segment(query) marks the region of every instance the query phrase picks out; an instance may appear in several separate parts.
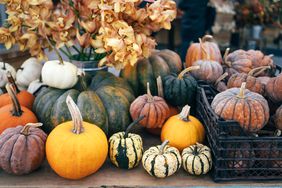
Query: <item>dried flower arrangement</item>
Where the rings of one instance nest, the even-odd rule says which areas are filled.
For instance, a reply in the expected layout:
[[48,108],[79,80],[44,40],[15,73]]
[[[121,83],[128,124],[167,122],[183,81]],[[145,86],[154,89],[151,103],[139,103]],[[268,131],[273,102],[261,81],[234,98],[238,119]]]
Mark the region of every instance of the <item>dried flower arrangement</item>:
[[155,40],[150,37],[151,34],[162,29],[171,29],[171,22],[176,18],[176,3],[172,0],[164,0],[148,1],[145,7],[140,7],[141,0],[62,0],[55,4],[50,0],[0,0],[0,4],[5,4],[7,10],[8,18],[4,27],[0,28],[0,43],[5,44],[6,48],[11,48],[14,44],[18,44],[21,50],[28,50],[32,56],[36,56],[41,59],[45,58],[44,48],[51,49],[53,45],[69,57],[73,56],[70,47],[76,52],[76,56],[81,60],[93,60],[98,58],[100,66],[106,65],[121,69],[128,64],[134,65],[139,58],[148,57],[156,45]]

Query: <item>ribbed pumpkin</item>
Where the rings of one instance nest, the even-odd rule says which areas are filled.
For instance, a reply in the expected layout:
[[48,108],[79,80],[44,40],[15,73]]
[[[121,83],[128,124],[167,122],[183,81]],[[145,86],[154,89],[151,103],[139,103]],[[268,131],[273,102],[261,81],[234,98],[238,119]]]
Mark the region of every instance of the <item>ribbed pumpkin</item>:
[[109,147],[109,154],[111,162],[116,166],[120,168],[129,169],[136,167],[139,163],[142,157],[143,151],[143,143],[142,139],[139,135],[131,133],[129,133],[130,129],[135,125],[139,123],[144,117],[143,115],[136,120],[128,126],[127,130],[124,132],[120,132],[116,133],[110,137],[109,142],[110,146]]
[[222,62],[222,58],[220,50],[217,44],[213,41],[213,37],[210,35],[206,35],[201,39],[199,39],[199,43],[193,43],[188,49],[186,56],[186,67],[188,67],[192,66],[195,61],[202,60],[213,60],[213,62],[217,62],[221,63]]
[[282,131],[282,104],[277,110],[275,114],[275,124],[276,128]]
[[175,74],[172,74],[164,77],[164,96],[166,101],[171,104],[175,106],[183,106],[187,104],[192,105],[195,103],[196,92],[197,88],[197,82],[191,75],[187,74],[186,73],[193,70],[197,70],[201,67],[197,66],[193,66],[185,69],[179,75]]
[[151,147],[147,150],[145,151],[143,156],[142,159],[142,163],[145,170],[152,176],[159,178],[164,178],[173,175],[181,166],[181,156],[178,150],[174,147],[168,146],[169,141],[167,140],[160,145]]
[[199,120],[194,117],[190,115],[190,106],[186,105],[182,110],[180,114],[171,117],[167,120],[162,129],[161,135],[161,139],[162,141],[166,140],[170,140],[170,145],[177,148],[180,152],[181,151],[187,147],[188,147],[197,143],[197,142],[202,143],[204,140],[205,135],[205,131],[203,126]]
[[263,95],[264,93],[264,84],[258,79],[255,76],[261,72],[265,71],[265,70],[270,68],[270,66],[262,66],[264,67],[260,67],[252,69],[248,74],[244,73],[237,73],[232,75],[229,79],[227,85],[228,88],[239,87],[241,86],[243,82],[246,82],[246,88],[253,92],[259,93],[259,94]]
[[45,158],[45,143],[47,136],[41,129],[37,128],[43,124],[40,123],[29,123],[24,126],[20,125],[14,128],[9,128],[4,131],[0,136],[0,168],[6,172],[11,174],[18,175],[28,174],[37,169],[41,165]]
[[147,82],[151,83],[150,84],[150,89],[153,95],[157,95],[157,87],[156,78],[159,76],[163,77],[171,73],[175,73],[178,74],[182,69],[182,64],[179,55],[174,52],[170,50],[162,50],[153,52],[149,58],[140,60],[133,66],[129,65],[124,68],[121,72],[121,77],[126,79],[130,84],[135,92],[135,96],[137,96],[145,94],[147,90]]
[[169,108],[167,104],[163,98],[156,96],[152,96],[150,89],[149,83],[147,83],[147,94],[140,96],[136,99],[133,102],[130,106],[130,114],[133,120],[135,120],[141,116],[145,116],[145,117],[141,122],[140,120],[140,125],[147,128],[161,128],[163,125],[169,114]]
[[74,88],[78,89],[63,90],[51,88],[43,88],[38,94],[33,105],[33,109],[39,119],[43,124],[43,128],[46,132],[50,132],[54,127],[61,123],[71,119],[71,117],[66,104],[65,103],[66,98],[69,94],[74,99],[83,115],[84,120],[88,122],[93,123],[102,128],[107,135],[111,135],[117,132],[125,130],[127,125],[131,122],[131,118],[129,114],[129,110],[130,104],[135,98],[132,93],[133,93],[130,87],[125,80],[116,77],[110,73],[101,71],[96,73],[95,77],[86,76],[80,79],[80,83]]
[[194,175],[202,175],[207,173],[211,170],[212,166],[212,161],[211,152],[210,148],[204,145],[197,143],[196,144],[184,149],[182,153],[182,163],[183,167],[189,174]]
[[247,83],[243,82],[241,88],[232,88],[225,91],[216,95],[212,102],[211,106],[217,115],[226,120],[233,120],[237,121],[244,130],[248,132],[256,132],[261,129],[265,126],[269,119],[269,109],[268,104],[264,97],[259,94],[250,91],[245,88]]
[[6,105],[1,108],[0,109],[0,134],[6,129],[8,128],[15,127],[19,125],[24,125],[28,123],[35,123],[39,121],[37,119],[33,112],[31,111],[27,108],[20,105],[15,92],[11,84],[7,84],[6,87],[7,90],[12,102],[12,104],[10,104]]
[[249,73],[252,69],[263,66],[269,66],[272,68],[260,73],[259,76],[266,76],[264,75],[272,76],[275,71],[275,63],[274,65],[272,58],[271,60],[271,55],[267,56],[265,55],[260,51],[251,50],[247,51],[241,50],[237,50],[229,54],[229,49],[227,49],[224,56],[224,63],[225,71],[229,73],[230,76],[236,73]]
[[267,84],[265,90],[266,88],[266,95],[269,99],[275,103],[281,103],[282,101],[282,74],[279,74],[277,77],[271,78]]
[[96,172],[102,166],[105,161],[107,157],[108,151],[108,145],[107,138],[103,131],[97,126],[83,121],[82,117],[78,108],[70,96],[67,96],[66,102],[72,117],[72,121],[67,121],[57,126],[50,134],[47,139],[46,146],[46,155],[48,162],[53,170],[60,176],[64,178],[71,179],[80,179],[92,174]]
[[[8,82],[12,84],[13,87],[17,94],[17,97],[19,101],[20,105],[24,106],[31,110],[32,108],[35,97],[31,94],[28,92],[24,90],[22,91],[20,91],[15,83],[15,82],[10,72],[7,72],[7,74]],[[8,104],[11,104],[12,102],[10,98],[8,93],[0,95],[0,108]]]
[[217,90],[217,91],[222,92],[228,89],[225,81],[223,81],[227,78],[228,74],[226,71],[223,75],[222,75],[215,81],[214,86]]

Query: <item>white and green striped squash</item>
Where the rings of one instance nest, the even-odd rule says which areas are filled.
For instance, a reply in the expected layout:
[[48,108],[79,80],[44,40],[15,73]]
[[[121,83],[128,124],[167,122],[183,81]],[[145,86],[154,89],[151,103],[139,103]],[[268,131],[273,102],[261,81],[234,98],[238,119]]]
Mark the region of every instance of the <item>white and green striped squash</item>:
[[116,166],[120,168],[129,169],[136,167],[139,163],[142,157],[143,151],[143,143],[142,139],[139,135],[135,134],[129,133],[129,130],[136,124],[144,118],[144,116],[142,116],[136,120],[131,124],[130,124],[125,132],[119,132],[114,134],[110,137],[109,142],[110,147],[109,152],[111,162]]
[[163,144],[158,146],[154,146],[145,151],[143,155],[142,161],[144,169],[152,176],[159,178],[164,178],[173,175],[181,166],[181,156],[179,152],[175,147],[171,147],[166,144],[168,144],[168,140],[167,140],[162,143]]
[[184,149],[182,153],[182,161],[183,167],[189,174],[194,175],[202,175],[207,173],[211,170],[212,166],[212,163],[211,152],[210,148],[204,145],[197,143],[196,144],[191,146]]

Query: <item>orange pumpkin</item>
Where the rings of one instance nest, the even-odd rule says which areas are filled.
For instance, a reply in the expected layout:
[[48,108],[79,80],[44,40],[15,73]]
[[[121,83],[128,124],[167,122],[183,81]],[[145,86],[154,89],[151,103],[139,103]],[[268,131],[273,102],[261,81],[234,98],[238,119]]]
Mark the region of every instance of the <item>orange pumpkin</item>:
[[0,108],[0,133],[1,133],[6,129],[11,127],[15,127],[19,125],[24,125],[28,123],[35,123],[39,121],[37,119],[33,112],[31,111],[27,108],[20,105],[15,92],[11,84],[7,84],[6,88],[8,92],[8,94],[12,100],[12,104],[9,104]]
[[[20,105],[24,106],[31,110],[32,110],[33,103],[35,99],[35,97],[33,95],[26,91],[25,90],[21,91],[20,91],[15,83],[15,82],[10,72],[9,73],[8,71],[7,76],[9,83],[11,83],[14,88],[15,92],[16,90],[18,100],[19,100]],[[0,95],[0,108],[8,104],[12,104],[11,103],[10,97],[8,93]]]
[[222,58],[220,50],[218,46],[215,42],[211,41],[213,40],[213,37],[210,35],[206,35],[201,39],[199,39],[199,43],[193,43],[188,49],[186,56],[186,67],[188,67],[192,66],[195,61],[200,60],[207,60],[207,59],[209,55],[209,60],[215,61],[221,63],[222,63]]
[[107,157],[108,151],[108,143],[107,138],[105,134],[102,129],[95,125],[83,121],[81,114],[77,106],[69,95],[66,100],[67,105],[69,110],[72,117],[72,121],[68,121],[61,124],[56,127],[50,134],[47,139],[46,146],[46,156],[49,163],[52,169],[60,176],[69,179],[80,179],[94,173],[102,166],[105,161]]
[[203,126],[199,120],[194,117],[190,115],[190,106],[186,105],[182,110],[180,114],[170,117],[164,125],[161,132],[161,139],[162,141],[167,140],[169,140],[171,146],[175,147],[179,150],[181,151],[186,148],[197,143],[202,143],[204,140],[205,135],[205,131]]

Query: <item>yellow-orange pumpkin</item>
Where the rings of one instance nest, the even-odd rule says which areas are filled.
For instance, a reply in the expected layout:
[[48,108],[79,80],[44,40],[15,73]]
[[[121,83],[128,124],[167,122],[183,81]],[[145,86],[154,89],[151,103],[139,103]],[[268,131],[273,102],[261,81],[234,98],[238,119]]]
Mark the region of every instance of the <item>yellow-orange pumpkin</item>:
[[161,135],[161,139],[162,141],[167,140],[169,140],[171,146],[175,147],[179,150],[181,151],[186,148],[197,143],[202,143],[204,140],[205,135],[205,131],[203,126],[199,120],[194,117],[190,115],[190,106],[186,105],[182,110],[180,114],[178,115],[173,116],[167,120],[162,129]]
[[52,169],[60,176],[69,179],[80,179],[94,173],[102,166],[105,161],[107,157],[108,149],[108,144],[106,136],[104,132],[98,126],[83,121],[79,109],[70,96],[68,96],[66,100],[68,107],[72,117],[72,121],[65,122],[59,125],[52,131],[47,139],[46,146],[46,153],[47,159]]

